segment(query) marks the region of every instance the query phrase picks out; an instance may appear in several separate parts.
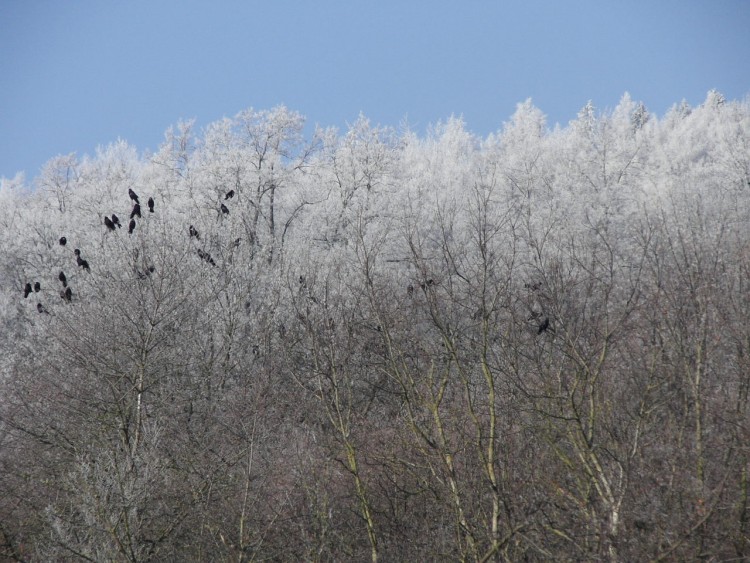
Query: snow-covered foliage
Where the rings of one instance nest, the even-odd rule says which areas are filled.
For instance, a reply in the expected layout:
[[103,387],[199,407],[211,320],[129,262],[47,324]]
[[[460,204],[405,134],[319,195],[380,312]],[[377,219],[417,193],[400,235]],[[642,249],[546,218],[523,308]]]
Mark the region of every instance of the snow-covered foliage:
[[711,92],[699,108],[680,103],[660,119],[626,94],[610,113],[587,104],[567,127],[548,129],[543,113],[527,99],[495,134],[479,139],[455,116],[432,127],[424,137],[372,125],[363,115],[344,132],[321,130],[305,140],[303,116],[284,107],[243,111],[197,132],[190,121],[171,128],[158,152],[144,156],[121,140],[88,157],[57,156],[32,183],[20,176],[0,183],[0,554],[6,560],[446,560],[744,559],[750,557],[748,474],[750,455],[750,105]]

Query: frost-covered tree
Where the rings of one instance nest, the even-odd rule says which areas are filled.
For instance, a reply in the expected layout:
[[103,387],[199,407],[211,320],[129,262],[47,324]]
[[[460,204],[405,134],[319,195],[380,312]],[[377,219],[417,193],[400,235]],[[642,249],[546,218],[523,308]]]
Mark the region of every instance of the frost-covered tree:
[[34,181],[2,179],[0,193],[0,555],[9,560],[520,560],[746,559],[750,555],[748,500],[750,353],[748,278],[750,271],[750,105],[711,92],[699,107],[676,106],[660,119],[626,94],[612,111],[600,112],[590,102],[567,127],[548,128],[543,113],[527,99],[497,132],[480,140],[455,116],[435,125],[423,136],[373,125],[362,115],[345,131],[319,130],[305,140],[302,116],[284,107],[245,111],[197,131],[190,121],[168,130],[161,148],[147,156],[120,140],[88,157],[63,156],[52,159]]

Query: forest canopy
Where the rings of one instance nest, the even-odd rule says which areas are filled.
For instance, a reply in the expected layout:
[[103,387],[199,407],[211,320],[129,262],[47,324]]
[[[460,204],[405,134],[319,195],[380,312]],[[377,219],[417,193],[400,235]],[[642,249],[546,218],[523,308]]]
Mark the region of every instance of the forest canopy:
[[526,100],[496,133],[479,139],[456,117],[434,125],[425,135],[373,125],[363,115],[344,132],[319,128],[306,139],[303,117],[290,109],[246,110],[196,131],[191,121],[170,128],[157,152],[143,155],[122,140],[80,159],[73,155],[53,157],[30,185],[19,177],[0,186],[0,559],[19,561],[381,560],[386,561],[647,560],[750,559],[750,402],[750,104],[711,91],[699,107],[678,104],[660,118],[626,95],[612,111],[599,111],[589,102],[568,126],[549,128],[541,111]]

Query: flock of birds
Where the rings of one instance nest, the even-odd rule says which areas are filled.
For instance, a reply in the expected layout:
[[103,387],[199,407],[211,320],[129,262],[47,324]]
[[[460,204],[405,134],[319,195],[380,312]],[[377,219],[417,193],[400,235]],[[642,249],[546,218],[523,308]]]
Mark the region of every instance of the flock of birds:
[[[139,197],[133,189],[129,187],[128,192],[130,198],[134,203],[129,219],[128,233],[132,234],[136,227],[135,217],[142,219]],[[66,302],[71,302],[73,297],[72,289],[67,285],[67,278],[64,272],[60,270],[58,278],[62,285],[59,296]],[[112,212],[111,217],[104,216],[104,224],[110,232],[122,227],[118,215]],[[37,293],[41,292],[41,284],[38,280],[33,283],[27,282],[24,287],[24,298],[28,298],[32,292]],[[74,252],[77,265],[87,271],[91,271],[88,261],[82,258],[80,249],[76,248]],[[211,254],[198,247],[197,252],[200,259],[205,261],[211,265],[216,266]],[[538,335],[551,330],[549,317],[545,316],[537,328]],[[201,241],[200,232],[191,224],[188,229],[189,237]],[[419,285],[424,292],[435,283],[433,279],[429,279]],[[533,284],[525,284],[526,289],[533,291],[540,290],[541,282]],[[154,213],[155,203],[153,197],[149,197],[147,203],[150,213]],[[36,308],[40,314],[49,314],[48,310],[39,301]],[[221,215],[229,215],[229,208],[222,202],[219,209]],[[142,279],[155,271],[154,267],[150,266],[145,273],[137,272]],[[225,194],[224,203],[234,197],[235,191],[231,189]],[[414,291],[414,286],[410,284],[407,288],[407,295],[412,298]],[[67,246],[67,240],[63,235],[59,240],[60,246]],[[305,279],[300,275],[300,284],[305,285]],[[236,239],[234,245],[239,247],[240,239]],[[539,315],[532,315],[531,320]]]
[[[137,227],[136,218],[142,219],[139,197],[133,189],[129,187],[128,192],[129,197],[134,203],[129,217],[128,234],[132,234]],[[73,291],[68,285],[67,277],[63,271],[59,271],[58,279],[63,286],[59,293],[62,300],[69,303],[73,300]],[[110,216],[104,216],[104,224],[108,231],[112,232],[122,227],[119,217],[113,212]],[[32,293],[38,293],[42,290],[40,281],[26,283],[23,291],[25,300]],[[82,257],[80,249],[76,248],[74,253],[78,267],[90,272],[90,266],[88,261]],[[197,253],[200,258],[213,266],[217,265],[209,253],[198,247]],[[201,240],[199,232],[194,226],[189,225],[189,237]],[[145,272],[137,272],[141,280],[155,271],[154,266],[149,266]],[[36,308],[40,314],[49,314],[49,310],[39,301]],[[155,202],[153,197],[149,197],[147,203],[148,208],[150,213],[154,213]],[[229,215],[229,208],[222,202],[219,209],[221,215]],[[224,198],[225,202],[234,197],[235,191],[229,189]],[[59,245],[65,247],[68,241],[64,235],[59,238]],[[240,239],[235,240],[235,246],[239,246]]]

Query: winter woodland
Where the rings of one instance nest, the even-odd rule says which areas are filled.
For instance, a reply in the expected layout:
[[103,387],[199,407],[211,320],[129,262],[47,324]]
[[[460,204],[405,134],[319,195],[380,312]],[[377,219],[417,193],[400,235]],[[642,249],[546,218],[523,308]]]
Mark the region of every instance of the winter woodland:
[[190,121],[169,129],[158,152],[143,155],[123,141],[87,157],[61,156],[49,161],[34,181],[3,179],[0,203],[0,558],[9,561],[319,561],[748,560],[750,548],[750,102],[726,100],[713,90],[697,108],[680,103],[660,118],[626,95],[611,112],[587,105],[568,126],[549,128],[543,113],[527,100],[496,133],[479,139],[456,117],[435,125],[424,135],[372,125],[362,116],[344,132],[321,128],[306,137],[303,117],[290,109],[247,110],[198,131]]

